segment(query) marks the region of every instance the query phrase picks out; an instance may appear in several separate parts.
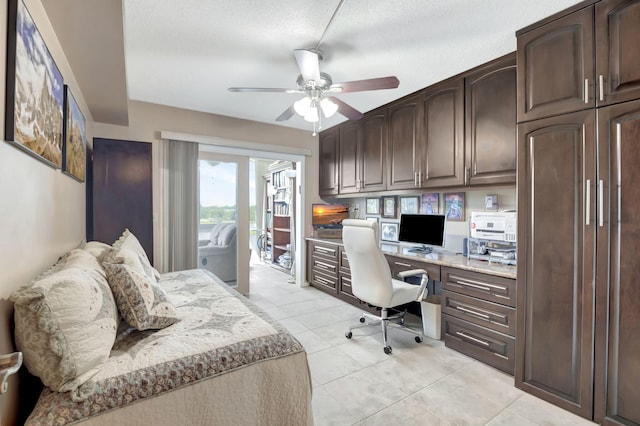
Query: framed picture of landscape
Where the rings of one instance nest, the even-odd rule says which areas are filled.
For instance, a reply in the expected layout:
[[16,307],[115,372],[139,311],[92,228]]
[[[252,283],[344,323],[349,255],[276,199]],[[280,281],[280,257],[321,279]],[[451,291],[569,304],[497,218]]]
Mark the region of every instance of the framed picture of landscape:
[[63,78],[32,18],[22,0],[9,0],[7,47],[7,84],[5,112],[5,139],[27,153],[56,168],[60,168],[62,164],[63,136],[63,107],[64,97]]
[[86,162],[86,134],[85,119],[69,87],[65,84],[64,100],[65,110],[63,156],[63,172],[82,182],[85,178]]

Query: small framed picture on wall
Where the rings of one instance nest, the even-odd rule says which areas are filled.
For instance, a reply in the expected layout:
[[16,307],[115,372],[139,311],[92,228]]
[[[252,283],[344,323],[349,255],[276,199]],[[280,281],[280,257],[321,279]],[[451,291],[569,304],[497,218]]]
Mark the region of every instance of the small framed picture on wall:
[[381,240],[385,241],[398,242],[398,232],[399,224],[392,222],[381,222]]
[[444,193],[445,215],[448,221],[465,221],[465,192],[460,192],[458,193]]
[[422,203],[421,210],[422,214],[432,215],[439,213],[439,193],[423,193],[422,196]]
[[419,204],[420,198],[417,196],[410,196],[406,197],[400,197],[400,214],[418,214]]
[[396,196],[387,196],[382,198],[382,202],[383,206],[382,217],[387,218],[396,218]]
[[366,214],[377,215],[381,214],[380,213],[380,199],[378,198],[367,198],[366,201]]

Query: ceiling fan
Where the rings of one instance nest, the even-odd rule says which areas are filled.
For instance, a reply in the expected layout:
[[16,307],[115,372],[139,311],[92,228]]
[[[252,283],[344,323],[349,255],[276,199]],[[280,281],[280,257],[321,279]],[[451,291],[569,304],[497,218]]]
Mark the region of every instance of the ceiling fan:
[[297,101],[280,115],[275,121],[286,121],[296,113],[300,114],[307,121],[315,123],[321,120],[321,113],[327,118],[338,112],[349,119],[356,120],[362,117],[362,113],[334,96],[332,94],[396,88],[400,85],[397,77],[393,76],[338,83],[333,83],[331,76],[319,70],[319,63],[322,58],[322,51],[315,49],[298,49],[294,50],[296,60],[301,73],[297,79],[297,87],[293,89],[279,88],[231,87],[227,90],[234,92],[277,92],[306,94],[303,98]]

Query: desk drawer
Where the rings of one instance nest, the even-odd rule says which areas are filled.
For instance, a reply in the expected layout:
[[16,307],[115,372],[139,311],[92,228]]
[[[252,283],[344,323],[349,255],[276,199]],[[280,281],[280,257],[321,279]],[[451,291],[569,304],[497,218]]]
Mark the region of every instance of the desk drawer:
[[501,304],[515,307],[516,301],[516,280],[458,269],[442,267],[442,289],[475,297]]
[[338,251],[339,247],[336,245],[323,245],[315,242],[311,244],[311,251],[310,255],[315,258],[320,259],[328,260],[329,261],[336,262],[338,258]]
[[512,375],[514,370],[514,354],[515,338],[487,329],[445,314],[442,317],[442,333],[446,346],[456,350]]
[[486,301],[445,290],[442,290],[442,312],[457,318],[474,323],[511,336],[515,336],[516,309],[510,307]]
[[311,282],[310,282],[313,286],[321,289],[328,290],[331,294],[335,294],[337,287],[337,275],[326,274],[312,269],[311,274]]
[[393,278],[398,279],[398,272],[414,269],[423,269],[427,271],[430,280],[440,281],[441,276],[440,265],[417,261],[394,256],[386,255],[387,261],[390,267]]
[[331,260],[327,260],[323,258],[318,258],[314,256],[311,260],[311,266],[312,270],[323,273],[331,275],[337,276],[338,269],[337,262]]

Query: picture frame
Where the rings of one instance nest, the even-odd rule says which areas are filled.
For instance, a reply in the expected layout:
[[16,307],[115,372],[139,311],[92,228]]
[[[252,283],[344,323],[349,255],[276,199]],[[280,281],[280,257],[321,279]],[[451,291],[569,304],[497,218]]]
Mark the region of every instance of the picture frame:
[[374,222],[378,223],[379,219],[380,218],[373,216],[375,217],[367,216],[366,219],[368,221]]
[[9,0],[8,15],[6,92],[5,115],[5,141],[54,168],[61,168],[63,155],[64,97],[64,82],[63,77],[30,14],[22,0]]
[[396,218],[396,196],[386,196],[382,198],[383,209],[381,217],[385,218]]
[[419,210],[420,201],[420,197],[416,196],[404,196],[400,198],[400,214],[418,214]]
[[465,192],[458,192],[456,193],[445,193],[444,195],[445,215],[448,221],[465,221]]
[[395,222],[381,222],[380,227],[380,232],[381,240],[383,241],[398,242],[398,236],[399,224]]
[[64,95],[65,117],[63,131],[64,136],[62,169],[64,173],[81,182],[84,182],[86,171],[86,124],[85,119],[69,87],[65,85]]
[[378,198],[366,198],[366,204],[365,213],[368,214],[379,215],[380,213],[380,199]]
[[421,213],[429,215],[438,214],[439,212],[439,193],[423,193],[421,200]]

